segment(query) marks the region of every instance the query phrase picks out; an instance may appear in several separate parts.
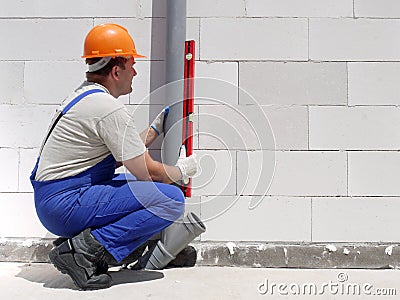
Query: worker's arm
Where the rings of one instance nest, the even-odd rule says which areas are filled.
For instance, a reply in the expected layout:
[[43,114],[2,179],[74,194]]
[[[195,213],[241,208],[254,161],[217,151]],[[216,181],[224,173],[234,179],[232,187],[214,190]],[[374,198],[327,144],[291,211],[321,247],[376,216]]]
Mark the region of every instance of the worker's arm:
[[150,127],[146,129],[141,133],[140,132],[140,136],[142,140],[146,147],[147,148],[151,145],[158,136],[159,134],[151,127]]
[[139,180],[144,181],[153,181],[165,183],[169,183],[176,182],[184,178],[188,178],[194,176],[197,171],[197,161],[195,155],[188,157],[180,157],[176,166],[166,165],[152,159],[146,150],[145,153],[137,157],[124,161],[123,162],[124,165],[128,170],[131,173]]
[[158,136],[159,135],[164,132],[164,124],[169,112],[169,106],[166,106],[156,117],[149,127],[149,128],[145,129],[140,135],[141,138],[146,147],[149,147]]

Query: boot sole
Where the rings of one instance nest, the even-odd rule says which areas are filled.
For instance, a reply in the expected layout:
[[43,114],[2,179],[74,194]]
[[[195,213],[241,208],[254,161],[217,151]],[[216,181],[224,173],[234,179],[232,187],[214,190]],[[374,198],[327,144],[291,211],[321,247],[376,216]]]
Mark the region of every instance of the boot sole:
[[111,287],[112,283],[111,279],[108,284],[89,283],[89,285],[86,281],[82,281],[79,276],[74,269],[68,266],[61,257],[59,253],[57,248],[54,248],[54,249],[50,251],[49,256],[51,262],[56,268],[56,269],[62,273],[70,276],[74,283],[79,289],[84,290],[95,290],[100,289],[107,288]]

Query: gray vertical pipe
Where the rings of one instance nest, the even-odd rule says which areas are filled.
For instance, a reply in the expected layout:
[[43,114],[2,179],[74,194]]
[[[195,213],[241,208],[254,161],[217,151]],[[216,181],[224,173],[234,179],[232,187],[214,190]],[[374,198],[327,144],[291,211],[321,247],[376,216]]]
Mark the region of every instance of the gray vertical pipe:
[[[186,0],[167,0],[167,29],[166,62],[166,82],[167,86],[166,93],[166,105],[170,105],[170,112],[166,121],[165,128],[165,136],[162,149],[162,158],[164,163],[171,165],[176,163],[179,153],[180,146],[182,145],[182,133],[183,95],[184,61],[184,54],[186,34]],[[172,82],[176,83],[167,85]]]

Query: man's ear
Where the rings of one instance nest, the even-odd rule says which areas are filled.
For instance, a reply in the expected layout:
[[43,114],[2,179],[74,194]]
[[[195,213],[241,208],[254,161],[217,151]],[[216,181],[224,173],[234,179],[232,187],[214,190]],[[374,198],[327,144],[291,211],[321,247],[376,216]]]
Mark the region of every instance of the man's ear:
[[119,68],[116,64],[111,70],[111,72],[110,72],[112,77],[115,79],[118,79],[119,75]]

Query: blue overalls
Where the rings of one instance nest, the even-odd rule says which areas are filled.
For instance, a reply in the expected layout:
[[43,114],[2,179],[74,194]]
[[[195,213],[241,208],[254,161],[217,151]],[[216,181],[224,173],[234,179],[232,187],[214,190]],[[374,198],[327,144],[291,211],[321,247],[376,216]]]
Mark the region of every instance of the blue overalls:
[[[130,174],[115,174],[116,160],[110,155],[102,161],[85,171],[77,175],[55,180],[41,181],[36,181],[35,177],[40,157],[39,156],[30,178],[34,191],[35,206],[39,219],[46,229],[56,235],[71,238],[87,228],[91,228],[93,236],[111,253],[116,260],[120,261],[154,235],[166,228],[183,214],[184,208],[184,197],[180,189],[172,185],[148,181],[138,181]],[[63,115],[77,102],[89,94],[104,91],[95,89],[87,91],[70,102],[61,113]]]

